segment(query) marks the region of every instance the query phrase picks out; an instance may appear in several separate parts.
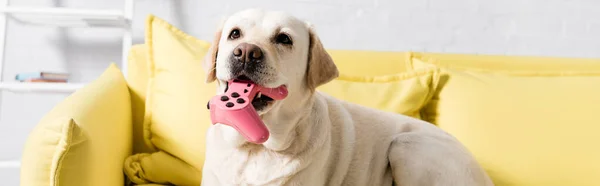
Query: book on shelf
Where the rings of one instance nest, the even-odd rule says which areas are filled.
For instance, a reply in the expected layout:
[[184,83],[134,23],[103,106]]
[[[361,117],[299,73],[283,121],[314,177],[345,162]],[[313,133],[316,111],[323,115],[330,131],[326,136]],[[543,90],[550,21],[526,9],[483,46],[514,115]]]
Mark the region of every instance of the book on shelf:
[[26,73],[20,73],[15,76],[15,80],[22,82],[44,82],[61,83],[65,83],[68,81],[69,75],[68,73],[45,72],[44,72],[30,72]]
[[68,81],[65,79],[43,79],[37,78],[33,78],[31,79],[27,79],[20,82],[42,82],[59,83],[65,83]]

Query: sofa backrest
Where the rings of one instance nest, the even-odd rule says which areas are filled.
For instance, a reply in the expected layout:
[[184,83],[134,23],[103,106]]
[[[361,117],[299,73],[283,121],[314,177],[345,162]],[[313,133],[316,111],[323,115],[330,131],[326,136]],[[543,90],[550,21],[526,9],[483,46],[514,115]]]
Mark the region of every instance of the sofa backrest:
[[597,148],[600,137],[596,131],[600,130],[600,119],[598,115],[600,106],[600,60],[592,59],[489,56],[429,54],[414,53],[409,61],[408,65],[417,68],[436,66],[440,68],[442,74],[437,92],[426,107],[422,108],[422,117],[455,136],[472,152],[497,185],[526,185],[530,186],[571,185],[600,185],[600,181],[594,177],[600,174],[600,148]]
[[[593,175],[600,175],[600,148],[596,148],[595,142],[600,141],[600,135],[595,135],[595,131],[600,130],[600,117],[595,117],[600,107],[600,65],[600,59],[589,59],[453,54],[406,52],[384,52],[337,50],[328,50],[341,73],[356,76],[382,76],[406,72],[423,67],[436,67],[442,69],[443,75],[432,99],[422,110],[422,119],[432,122],[457,137],[475,156],[482,164],[497,185],[600,185]],[[133,47],[130,54],[127,79],[131,89],[134,129],[134,152],[145,151],[142,135],[146,85],[148,78],[147,73],[146,46],[142,44]]]

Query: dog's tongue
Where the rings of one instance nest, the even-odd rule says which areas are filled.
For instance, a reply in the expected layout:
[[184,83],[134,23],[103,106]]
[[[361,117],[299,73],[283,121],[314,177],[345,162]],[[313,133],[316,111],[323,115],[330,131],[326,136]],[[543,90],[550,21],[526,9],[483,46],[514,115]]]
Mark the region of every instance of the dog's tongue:
[[263,143],[269,138],[269,131],[263,122],[259,117],[257,112],[252,105],[252,101],[259,92],[263,95],[278,100],[284,99],[288,93],[287,88],[283,86],[272,88],[263,87],[250,81],[236,80],[228,81],[228,86],[224,93],[216,96],[211,99],[211,104],[222,103],[218,105],[219,111],[220,114],[215,114],[215,110],[211,109],[213,124],[220,123],[228,125],[234,128],[244,136],[249,142],[258,143]]

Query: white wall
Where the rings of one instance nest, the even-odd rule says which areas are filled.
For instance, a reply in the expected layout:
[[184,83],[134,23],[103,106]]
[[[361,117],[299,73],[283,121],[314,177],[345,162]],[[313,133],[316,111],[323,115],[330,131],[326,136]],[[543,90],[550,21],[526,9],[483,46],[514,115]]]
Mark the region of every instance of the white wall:
[[[326,48],[346,49],[400,51],[409,50],[435,52],[581,57],[600,58],[600,1],[596,0],[388,0],[252,0],[215,1],[193,0],[137,0],[135,17],[133,22],[135,43],[143,42],[144,22],[147,14],[152,13],[168,21],[194,36],[210,41],[218,20],[236,11],[250,7],[283,10],[314,23]],[[119,30],[111,29],[66,29],[32,26],[9,22],[4,80],[12,80],[17,72],[37,70],[67,70],[75,75],[73,80],[87,82],[93,79],[112,61],[119,62],[121,48]],[[18,160],[21,154],[22,146],[29,132],[40,118],[66,95],[16,94],[3,92],[0,109],[0,161]],[[81,8],[123,8],[122,0],[12,0],[12,5],[35,6],[63,6]],[[0,178],[2,185],[18,185],[18,168],[3,168],[0,162]]]

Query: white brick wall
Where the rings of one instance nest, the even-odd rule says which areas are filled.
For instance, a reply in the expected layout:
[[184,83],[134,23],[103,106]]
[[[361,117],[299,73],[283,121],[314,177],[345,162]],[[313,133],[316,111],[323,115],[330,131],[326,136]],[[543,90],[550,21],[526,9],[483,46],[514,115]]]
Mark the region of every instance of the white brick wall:
[[204,39],[210,39],[212,30],[205,26],[214,26],[217,16],[224,16],[241,9],[251,7],[284,10],[313,22],[316,26],[327,47],[340,49],[385,50],[401,51],[410,50],[436,52],[550,56],[581,57],[600,57],[600,0],[348,0],[302,0],[284,1],[274,0],[246,1],[237,0],[233,1],[213,1],[209,3],[203,2],[181,1],[188,10],[184,12],[189,16],[186,22],[179,22],[191,33]]
[[[210,41],[218,20],[236,11],[253,7],[288,11],[315,24],[322,40],[327,48],[344,49],[397,51],[411,50],[433,52],[523,55],[579,57],[591,57],[600,58],[600,0],[230,0],[226,1],[186,0],[136,0],[136,11],[134,23],[136,44],[143,42],[146,15],[151,13],[167,20],[194,36]],[[17,72],[40,69],[62,69],[71,70],[78,81],[88,81],[95,78],[109,62],[120,60],[120,35],[113,30],[61,29],[23,25],[12,22],[8,30],[6,59],[9,64],[5,66],[5,79],[12,79]],[[18,167],[1,165],[6,161],[18,161],[22,151],[22,146],[28,133],[43,115],[62,99],[64,95],[15,94],[3,93],[0,108],[0,144],[3,148],[0,155],[0,185],[18,185]],[[14,4],[29,6],[48,6],[59,4],[69,7],[98,8],[122,8],[122,0],[10,0]]]

